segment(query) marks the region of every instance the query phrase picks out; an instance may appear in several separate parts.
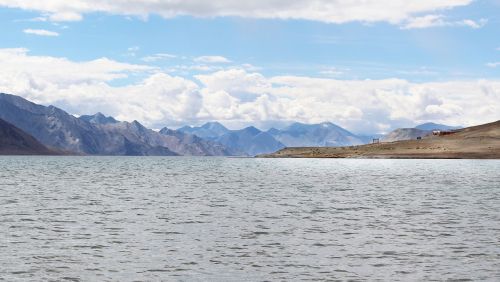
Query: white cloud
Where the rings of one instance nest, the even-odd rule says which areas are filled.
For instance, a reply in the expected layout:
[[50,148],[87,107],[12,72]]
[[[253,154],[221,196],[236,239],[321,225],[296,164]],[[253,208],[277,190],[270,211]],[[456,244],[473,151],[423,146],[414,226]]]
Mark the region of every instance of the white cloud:
[[403,28],[407,29],[426,28],[434,26],[442,26],[444,23],[443,16],[441,15],[427,15],[425,16],[412,18],[408,20],[408,21]]
[[194,58],[194,60],[195,62],[212,64],[229,63],[231,63],[232,62],[228,59],[222,56],[199,56],[201,57]]
[[462,26],[469,27],[475,29],[480,28],[487,24],[487,19],[482,19],[475,21],[470,19],[466,19],[458,21],[447,21],[444,15],[438,15],[433,14],[417,17],[409,18],[406,22],[402,27],[404,29],[419,29],[433,27],[443,27]]
[[24,29],[23,32],[27,34],[32,34],[42,36],[48,36],[55,37],[59,36],[59,33],[52,31],[41,29]]
[[[0,73],[4,81],[24,82],[16,85],[15,92],[27,93],[33,89],[40,91],[53,88],[66,88],[76,84],[91,84],[110,81],[121,78],[125,78],[131,73],[137,72],[154,71],[153,67],[123,63],[104,58],[83,62],[76,62],[63,58],[44,56],[30,56],[27,49],[21,48],[15,48],[13,49],[0,49],[0,59],[2,66]],[[37,86],[32,88],[33,84]]]
[[215,72],[211,74],[194,76],[205,85],[205,89],[210,92],[223,91],[227,91],[236,96],[242,93],[249,93],[257,95],[265,93],[267,89],[271,88],[271,83],[262,75],[258,73],[249,73],[242,69],[232,69]]
[[[258,123],[264,121],[290,120],[314,123],[325,121],[335,122],[354,130],[364,132],[382,131],[400,124],[410,125],[416,122],[423,122],[431,120],[445,123],[469,125],[500,119],[499,113],[494,110],[500,110],[500,81],[480,81],[428,83],[413,83],[399,79],[369,80],[341,80],[291,76],[280,76],[267,78],[257,73],[250,73],[240,70],[229,70],[196,77],[203,85],[201,91],[204,101],[199,118],[206,120],[237,120],[248,123]],[[486,111],[488,115],[478,115],[477,111]]]
[[343,23],[355,21],[370,22],[376,22],[383,21],[391,23],[400,23],[415,15],[449,9],[470,4],[474,0],[421,0],[417,1],[397,0],[354,0],[350,1],[336,0],[256,0],[250,1],[216,0],[209,1],[203,0],[178,0],[162,1],[140,0],[114,1],[88,0],[74,0],[70,1],[64,0],[0,0],[0,5],[5,6],[39,11],[50,15],[50,19],[54,21],[81,20],[83,14],[94,12],[102,12],[132,16],[146,17],[150,14],[157,14],[166,18],[184,15],[200,17],[234,16],[252,18],[281,19],[294,19],[318,21],[330,23]]
[[477,21],[467,19],[454,23],[457,25],[461,25],[470,27],[474,29],[482,28],[483,27],[487,24],[488,20],[483,18]]
[[[369,132],[384,131],[394,127],[412,125],[416,122],[432,121],[460,125],[473,125],[500,119],[500,80],[488,80],[413,83],[402,79],[362,80],[342,80],[293,76],[281,76],[267,77],[257,72],[250,72],[243,69],[229,69],[196,76],[194,80],[169,75],[149,66],[128,64],[104,58],[89,61],[77,62],[62,58],[42,56],[31,56],[26,49],[0,49],[0,92],[12,93],[43,104],[53,104],[78,115],[101,112],[129,121],[136,119],[154,128],[216,120],[236,126],[281,121],[298,121],[312,123],[326,121],[331,121],[358,132]],[[124,86],[114,86],[110,83],[115,79],[128,77],[138,72],[146,79]]]
[[493,68],[495,68],[499,66],[500,66],[500,62],[489,62],[491,63],[487,63],[486,66]]
[[146,62],[151,62],[160,61],[160,60],[176,58],[177,56],[170,54],[162,53],[158,53],[150,56],[143,57],[142,60]]

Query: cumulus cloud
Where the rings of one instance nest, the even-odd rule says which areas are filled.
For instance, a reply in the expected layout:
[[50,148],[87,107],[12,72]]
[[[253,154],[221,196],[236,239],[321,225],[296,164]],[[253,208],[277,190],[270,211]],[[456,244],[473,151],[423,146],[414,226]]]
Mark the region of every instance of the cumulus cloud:
[[42,1],[36,0],[0,0],[0,5],[8,7],[19,8],[39,11],[50,15],[50,19],[54,21],[70,21],[81,20],[83,14],[94,12],[99,12],[146,17],[150,14],[157,14],[166,18],[182,15],[188,15],[200,17],[235,16],[251,18],[312,20],[330,23],[344,23],[353,21],[372,22],[384,21],[391,23],[399,23],[417,14],[426,13],[468,5],[474,0],[421,0],[417,1],[395,0],[354,0],[350,1],[336,0],[256,0],[250,1],[216,0],[209,1],[203,0],[181,0],[161,1],[139,0],[117,1],[85,0],[46,0]]
[[487,19],[481,19],[476,21],[470,19],[466,19],[458,21],[447,21],[444,15],[438,15],[430,14],[432,15],[427,15],[408,19],[406,23],[401,27],[404,29],[419,29],[433,27],[445,27],[460,26],[469,27],[475,29],[480,28],[487,24]]
[[[346,80],[293,76],[268,76],[240,68],[223,70],[196,76],[192,79],[169,75],[149,66],[128,64],[104,58],[89,61],[77,62],[62,58],[42,56],[30,56],[27,49],[0,49],[0,92],[12,93],[46,105],[53,104],[77,115],[101,112],[129,121],[136,119],[154,128],[187,124],[198,124],[208,121],[217,120],[239,126],[280,121],[297,121],[311,123],[330,121],[357,132],[382,132],[395,127],[412,125],[419,122],[431,121],[461,125],[472,125],[500,119],[500,80],[488,80],[415,83],[400,79],[362,80]],[[113,86],[112,81],[119,78],[125,78],[139,72],[145,79],[125,86]]]
[[195,62],[213,64],[230,63],[232,62],[228,59],[222,56],[201,56],[194,59]]
[[41,29],[24,29],[23,32],[27,34],[32,34],[42,36],[48,36],[55,37],[59,36],[59,33],[52,31]]

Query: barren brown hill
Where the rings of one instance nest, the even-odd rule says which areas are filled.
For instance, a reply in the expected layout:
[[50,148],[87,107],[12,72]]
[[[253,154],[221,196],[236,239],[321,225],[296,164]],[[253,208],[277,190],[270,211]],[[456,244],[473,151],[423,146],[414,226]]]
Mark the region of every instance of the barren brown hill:
[[449,135],[437,136],[432,135],[427,136],[420,140],[410,140],[357,146],[341,147],[306,147],[286,148],[272,154],[262,155],[258,157],[275,158],[441,158],[446,159],[455,158],[500,159],[500,120],[496,122],[470,127],[455,131]]
[[0,155],[51,155],[60,154],[60,153],[49,149],[39,142],[33,137],[11,124],[4,121],[5,120],[0,119]]

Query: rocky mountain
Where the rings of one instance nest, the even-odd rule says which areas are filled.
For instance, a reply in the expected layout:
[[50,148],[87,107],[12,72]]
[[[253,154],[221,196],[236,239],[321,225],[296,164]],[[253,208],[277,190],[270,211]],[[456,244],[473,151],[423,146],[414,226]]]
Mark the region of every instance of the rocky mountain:
[[382,143],[383,142],[390,142],[406,140],[413,140],[418,138],[419,137],[423,137],[427,135],[432,133],[432,131],[427,130],[423,130],[415,128],[400,128],[393,131],[381,138]]
[[20,129],[9,123],[1,119],[0,120],[0,155],[50,155],[59,154],[58,152],[49,149],[38,141],[32,136],[26,133]]
[[[35,104],[17,96],[5,94],[0,94],[0,117],[15,126],[32,135],[42,143],[48,146],[78,153],[97,155],[228,155],[227,151],[221,145],[210,143],[204,140],[187,136],[180,132],[176,135],[167,136],[142,126],[139,122],[120,122],[99,113],[92,116],[84,116],[77,118],[56,107],[51,106],[47,107]],[[194,142],[189,144],[184,142]]]
[[459,129],[462,127],[456,126],[452,126],[446,125],[429,122],[427,123],[421,124],[415,127],[417,129],[430,131],[435,130],[452,130]]
[[326,122],[318,124],[312,124],[294,123],[287,127],[281,130],[275,129],[274,128],[266,131],[278,141],[285,145],[287,147],[313,147],[336,146],[343,146],[358,145],[366,143],[366,140],[330,122]]

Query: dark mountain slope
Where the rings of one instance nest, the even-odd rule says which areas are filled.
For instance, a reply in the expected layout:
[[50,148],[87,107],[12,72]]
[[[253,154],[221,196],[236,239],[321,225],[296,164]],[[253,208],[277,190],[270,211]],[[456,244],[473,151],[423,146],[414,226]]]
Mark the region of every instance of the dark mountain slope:
[[49,149],[42,144],[38,141],[32,136],[26,133],[20,129],[9,123],[1,119],[0,120],[0,155],[55,155],[60,153]]

